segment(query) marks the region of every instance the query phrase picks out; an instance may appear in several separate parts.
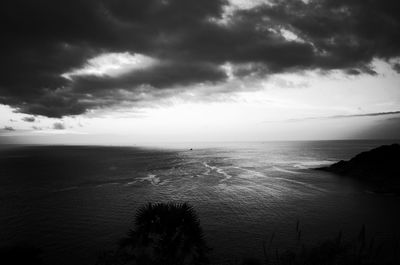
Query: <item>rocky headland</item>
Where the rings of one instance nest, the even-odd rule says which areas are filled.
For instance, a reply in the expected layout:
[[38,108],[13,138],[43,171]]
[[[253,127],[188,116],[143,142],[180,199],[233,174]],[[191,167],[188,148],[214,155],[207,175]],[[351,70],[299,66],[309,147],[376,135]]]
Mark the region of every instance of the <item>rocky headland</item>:
[[341,175],[351,177],[370,184],[373,191],[384,193],[395,193],[400,194],[400,144],[393,144],[391,145],[385,145],[359,154],[348,161],[342,160],[327,167],[317,168],[317,170],[327,171]]

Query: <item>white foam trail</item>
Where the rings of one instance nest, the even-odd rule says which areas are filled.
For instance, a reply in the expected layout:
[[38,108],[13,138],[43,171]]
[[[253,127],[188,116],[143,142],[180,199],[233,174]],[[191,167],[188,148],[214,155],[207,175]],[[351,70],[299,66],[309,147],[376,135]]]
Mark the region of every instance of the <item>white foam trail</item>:
[[169,180],[163,180],[165,181],[161,181],[158,185],[162,186],[170,182]]
[[220,168],[219,168],[215,171],[224,176],[226,176],[224,177],[226,178],[221,181],[229,180],[232,176],[227,173]]
[[217,167],[208,165],[206,162],[203,162],[203,165],[207,168],[208,168],[209,171],[203,174],[209,175],[211,171],[214,171],[221,175],[223,175],[225,178],[220,181],[225,181],[230,179],[232,176],[227,173],[222,169]]
[[123,185],[126,186],[127,186],[135,184],[138,180],[135,180],[128,182],[125,184]]
[[118,185],[122,183],[120,182],[107,182],[109,183],[104,183],[96,185],[95,187],[102,187],[108,185]]
[[268,177],[268,176],[262,173],[257,171],[244,168],[238,167],[232,167],[243,171],[245,171],[249,173],[253,174],[260,177]]
[[302,165],[298,164],[292,166],[299,169],[307,169],[309,168]]
[[203,162],[203,165],[207,168],[211,170],[215,170],[218,168],[216,167],[208,165],[206,162]]
[[323,160],[319,161],[306,161],[298,162],[294,165],[292,166],[294,167],[302,169],[307,169],[311,167],[324,166],[329,165],[335,163],[335,161],[326,160]]
[[149,181],[152,185],[157,186],[160,182],[160,178],[156,177],[156,175],[152,174],[148,174],[148,176],[140,179],[141,183],[142,182],[146,180]]
[[298,172],[292,171],[281,168],[274,166],[271,168],[276,171],[287,173],[294,174],[301,174]]

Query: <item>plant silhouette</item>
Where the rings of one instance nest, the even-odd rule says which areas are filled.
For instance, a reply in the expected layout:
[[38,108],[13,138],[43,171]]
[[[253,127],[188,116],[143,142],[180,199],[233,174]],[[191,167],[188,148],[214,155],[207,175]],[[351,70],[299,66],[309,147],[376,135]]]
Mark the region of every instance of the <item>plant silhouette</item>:
[[26,264],[35,265],[39,265],[43,264],[42,262],[41,253],[42,253],[41,249],[32,246],[26,245],[18,245],[14,246],[5,246],[0,248],[0,264],[13,265]]
[[149,203],[137,210],[134,225],[134,229],[129,231],[128,236],[120,241],[120,249],[124,254],[126,260],[133,264],[163,264],[167,265],[194,264],[204,264],[209,263],[206,254],[210,250],[206,245],[203,233],[198,216],[192,206],[186,203]]

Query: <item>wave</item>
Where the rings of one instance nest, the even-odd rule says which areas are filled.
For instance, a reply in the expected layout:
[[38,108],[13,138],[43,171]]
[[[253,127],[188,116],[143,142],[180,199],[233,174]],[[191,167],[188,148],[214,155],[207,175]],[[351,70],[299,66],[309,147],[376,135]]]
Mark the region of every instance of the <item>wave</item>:
[[224,179],[220,180],[222,181],[220,182],[228,180],[233,177],[232,176],[224,171],[223,169],[215,166],[212,166],[208,164],[205,162],[201,163],[209,170],[205,173],[204,174],[208,175],[212,172],[210,171],[214,171],[223,176],[224,176]]
[[[321,192],[328,192],[327,190],[317,187],[311,184],[286,178],[278,177],[272,177],[258,171],[253,170],[241,167],[232,167],[249,173],[253,176],[265,178],[269,178],[275,180],[283,181],[292,183],[303,186],[310,189]],[[293,194],[294,193],[299,192],[299,190],[279,184],[274,181],[262,184],[263,189],[267,189],[270,194],[274,194],[276,195],[281,193],[285,193],[289,192]],[[272,168],[276,171],[278,171],[293,174],[301,174],[301,173],[280,168],[275,166]],[[258,185],[252,181],[249,187],[254,188],[254,185]],[[228,187],[220,185],[220,188],[228,189]],[[229,189],[233,189],[231,186]],[[239,187],[242,189],[245,187]]]
[[128,182],[123,185],[126,186],[132,185],[138,182],[138,180],[135,180]]
[[51,192],[61,192],[86,188],[99,188],[110,185],[117,185],[122,184],[125,186],[134,184],[138,181],[137,179],[127,178],[123,178],[119,179],[114,179],[102,181],[92,181],[81,183],[78,185],[62,188],[56,189]]
[[325,160],[321,160],[319,161],[307,161],[297,162],[297,163],[293,165],[293,167],[301,169],[309,169],[315,167],[329,165],[335,163],[335,161]]
[[143,178],[140,178],[139,181],[144,182],[142,181],[147,181],[151,183],[153,186],[157,186],[161,181],[159,177],[156,176],[158,175],[152,174],[148,174],[148,176]]
[[328,192],[328,190],[320,188],[317,187],[311,184],[299,181],[297,181],[292,179],[277,177],[275,179],[281,180],[292,183],[304,186],[304,187],[315,190],[321,192]]
[[166,184],[170,182],[170,180],[161,180],[161,178],[154,174],[148,174],[148,176],[143,178],[139,178],[138,181],[142,182],[144,181],[148,181],[151,185],[156,186],[161,186]]
[[300,172],[299,172],[288,170],[274,166],[271,168],[276,171],[287,173],[294,174],[300,174]]
[[72,187],[68,187],[59,189],[53,190],[53,192],[62,192],[66,191],[75,190],[79,188],[79,186],[70,186]]
[[253,175],[255,175],[259,177],[268,177],[267,175],[258,171],[245,168],[241,167],[231,167],[233,168],[241,170],[252,174]]
[[128,186],[133,185],[139,182],[141,182],[148,181],[151,185],[155,186],[168,184],[169,180],[165,180],[161,181],[160,177],[156,177],[158,176],[154,174],[148,174],[147,177],[139,178],[127,178],[105,181],[98,181],[83,183],[79,185],[62,188],[56,189],[51,192],[62,192],[75,190],[85,188],[99,188],[110,185],[119,185]]

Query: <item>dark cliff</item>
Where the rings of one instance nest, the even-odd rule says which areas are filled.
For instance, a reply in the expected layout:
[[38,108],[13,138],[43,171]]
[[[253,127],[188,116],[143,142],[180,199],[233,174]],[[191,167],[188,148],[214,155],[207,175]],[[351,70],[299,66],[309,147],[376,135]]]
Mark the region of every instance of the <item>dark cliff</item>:
[[366,152],[363,152],[357,155],[348,161],[344,161],[342,160],[330,166],[317,169],[355,178],[366,182],[373,185],[376,191],[387,192],[393,192],[400,193],[400,144],[393,144],[379,147]]

